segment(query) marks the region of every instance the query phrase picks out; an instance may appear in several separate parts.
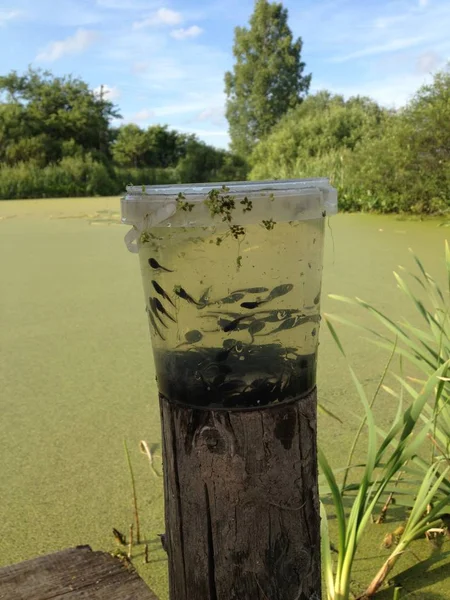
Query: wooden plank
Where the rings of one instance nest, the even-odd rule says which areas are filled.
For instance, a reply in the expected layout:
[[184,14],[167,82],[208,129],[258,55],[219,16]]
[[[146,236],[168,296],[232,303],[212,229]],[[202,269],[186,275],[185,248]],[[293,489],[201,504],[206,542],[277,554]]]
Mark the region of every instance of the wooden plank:
[[158,600],[131,566],[105,552],[93,552],[89,546],[79,546],[9,566],[0,569],[0,600],[152,600]]
[[320,527],[316,435],[316,411],[317,397],[315,388],[309,395],[283,403],[248,411],[204,410],[176,405],[160,396],[162,418],[166,514],[170,599],[176,600],[319,600],[321,596],[320,551]]

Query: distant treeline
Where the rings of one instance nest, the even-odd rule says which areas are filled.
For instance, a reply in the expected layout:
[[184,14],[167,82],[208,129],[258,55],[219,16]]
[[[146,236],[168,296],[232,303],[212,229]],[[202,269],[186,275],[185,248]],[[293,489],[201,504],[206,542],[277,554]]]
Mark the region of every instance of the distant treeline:
[[340,210],[389,212],[442,213],[448,211],[450,204],[450,73],[446,70],[436,74],[432,84],[420,88],[405,108],[396,111],[383,108],[369,98],[358,97],[347,99],[324,91],[308,96],[284,114],[264,138],[255,142],[251,152],[245,157],[207,145],[195,137],[157,125],[143,129],[133,124],[113,128],[110,122],[120,116],[117,108],[100,93],[94,93],[83,80],[70,77],[54,77],[51,73],[31,70],[21,76],[14,72],[0,78],[0,199],[109,195],[121,194],[128,183],[140,184],[289,178],[326,176],[339,189]]
[[121,194],[128,183],[168,183],[246,179],[248,169],[246,161],[230,152],[207,145],[192,135],[169,130],[167,126],[155,125],[144,130],[133,124],[113,128],[110,122],[120,116],[117,108],[100,93],[94,93],[83,80],[70,77],[55,77],[51,73],[29,69],[23,76],[14,72],[0,78],[0,199],[106,195]]
[[121,195],[128,184],[171,184],[184,182],[245,180],[248,168],[244,161],[223,151],[212,148],[204,144],[200,144],[200,148],[207,157],[204,161],[198,156],[187,155],[174,167],[122,167],[112,162],[95,159],[91,154],[75,157],[68,156],[55,163],[41,167],[33,161],[19,162],[14,165],[0,164],[0,200],[11,199],[44,198],[98,196]]

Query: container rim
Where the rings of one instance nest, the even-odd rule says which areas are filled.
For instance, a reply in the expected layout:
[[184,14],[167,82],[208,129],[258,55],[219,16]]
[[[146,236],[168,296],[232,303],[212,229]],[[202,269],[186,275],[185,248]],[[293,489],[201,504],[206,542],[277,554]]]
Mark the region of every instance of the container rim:
[[[194,205],[200,206],[206,200],[209,193],[213,190],[223,191],[223,186],[227,188],[226,193],[237,199],[243,199],[247,197],[253,201],[262,202],[274,199],[294,200],[302,215],[300,220],[319,218],[337,213],[337,190],[331,186],[327,178],[311,178],[309,179],[292,179],[259,181],[221,182],[182,184],[148,185],[135,186],[130,184],[126,189],[127,193],[121,198],[121,222],[135,227],[155,227],[171,218],[177,211],[177,201],[180,195]],[[183,226],[193,226],[194,220],[187,219]],[[275,198],[270,198],[272,193]]]
[[303,179],[265,180],[255,181],[221,182],[183,184],[145,185],[138,186],[129,184],[126,188],[127,196],[123,200],[131,202],[135,201],[135,197],[144,198],[149,196],[148,200],[155,196],[176,196],[181,193],[187,196],[193,201],[200,201],[204,200],[204,196],[212,190],[220,188],[227,187],[230,194],[236,194],[262,192],[290,191],[309,190],[307,189],[335,190],[330,184],[328,178],[305,178]]

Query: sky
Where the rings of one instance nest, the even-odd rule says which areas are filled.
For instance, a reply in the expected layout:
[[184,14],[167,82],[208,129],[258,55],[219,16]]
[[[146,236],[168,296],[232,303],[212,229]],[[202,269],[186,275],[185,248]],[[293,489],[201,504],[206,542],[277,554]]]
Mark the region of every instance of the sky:
[[[133,122],[143,127],[160,122],[183,132],[194,133],[205,142],[221,147],[227,147],[229,140],[225,115],[224,73],[232,68],[234,27],[247,25],[255,0],[0,0],[0,75],[13,70],[24,72],[29,65],[50,70],[57,75],[72,74],[86,80],[93,89],[103,88],[108,98],[119,106],[123,123]],[[450,57],[450,0],[284,0],[283,5],[289,10],[289,24],[295,37],[301,36],[303,40],[302,58],[306,63],[305,73],[312,73],[311,92],[326,89],[345,96],[360,95],[370,96],[385,106],[398,108],[406,103],[421,85],[430,81],[433,73],[445,66]]]

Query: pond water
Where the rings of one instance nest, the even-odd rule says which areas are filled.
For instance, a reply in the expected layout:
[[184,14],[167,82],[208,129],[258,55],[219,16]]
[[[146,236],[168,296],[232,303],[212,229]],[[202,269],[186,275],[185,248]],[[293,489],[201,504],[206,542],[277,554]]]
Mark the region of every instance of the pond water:
[[[139,451],[139,441],[159,442],[159,413],[138,257],[127,252],[122,239],[128,228],[119,224],[119,200],[113,198],[0,202],[0,315],[1,319],[0,338],[0,447],[2,451],[0,487],[0,538],[2,542],[1,565],[77,544],[89,544],[94,548],[113,550],[112,527],[126,532],[132,519],[131,493],[122,440],[127,440],[136,474],[143,529],[150,542],[150,564],[140,568],[144,577],[164,599],[166,565],[155,534],[163,532],[162,486]],[[327,298],[328,293],[362,297],[396,320],[405,317],[417,322],[417,317],[396,286],[392,273],[399,265],[414,268],[408,248],[413,248],[431,273],[444,283],[444,241],[450,232],[437,221],[406,221],[395,216],[337,215],[327,224],[321,312],[341,314],[360,323],[373,324],[366,313]],[[350,414],[361,410],[343,362],[325,326],[321,325],[318,367],[319,402],[342,418],[342,424],[322,415],[319,424],[320,439],[334,466],[342,465],[356,425]],[[339,332],[353,365],[369,391],[375,387],[388,356],[371,345],[362,335],[340,325]],[[378,407],[380,426],[390,421],[394,408],[388,399],[381,399]],[[365,583],[375,568],[373,562],[361,563],[356,577]],[[368,543],[368,553],[377,554],[385,531],[381,528],[373,533],[376,553]],[[439,590],[438,582],[430,590]]]

